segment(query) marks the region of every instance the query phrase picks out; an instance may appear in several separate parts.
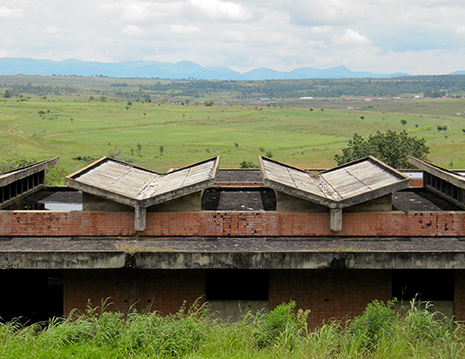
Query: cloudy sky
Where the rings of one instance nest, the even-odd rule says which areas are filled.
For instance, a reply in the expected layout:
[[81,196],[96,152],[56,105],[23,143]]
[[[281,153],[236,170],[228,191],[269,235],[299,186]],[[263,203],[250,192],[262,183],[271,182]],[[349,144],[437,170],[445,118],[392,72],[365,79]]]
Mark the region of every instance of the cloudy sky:
[[328,68],[343,65],[354,71],[370,71],[380,73],[405,72],[411,74],[442,74],[465,69],[465,0],[217,0],[67,0],[0,0],[0,57],[22,57],[62,61],[71,58],[87,61],[118,62],[132,60],[148,60],[174,62],[189,60],[204,66],[226,66],[242,72],[261,67],[284,71],[301,67]]

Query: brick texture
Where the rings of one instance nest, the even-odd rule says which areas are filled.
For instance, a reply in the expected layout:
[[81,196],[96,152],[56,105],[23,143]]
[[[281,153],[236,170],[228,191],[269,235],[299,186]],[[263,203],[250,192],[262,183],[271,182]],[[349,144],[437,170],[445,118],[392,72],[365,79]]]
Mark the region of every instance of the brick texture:
[[329,213],[232,212],[147,213],[147,230],[138,233],[134,229],[134,213],[126,212],[78,212],[26,211],[6,211],[0,213],[0,236],[143,236],[292,236],[433,236],[465,236],[465,212],[404,213],[400,212],[368,213],[343,213],[342,231],[332,232],[329,228]]
[[366,305],[375,299],[386,301],[392,298],[392,275],[390,270],[313,270],[309,271],[303,270],[275,270],[270,272],[270,309],[284,302],[295,301],[298,308],[311,310],[308,321],[310,327],[315,328],[323,322],[332,319],[340,320],[352,318],[363,313]]
[[69,315],[72,310],[85,311],[89,301],[92,307],[100,306],[102,302],[108,299],[108,310],[119,311],[126,313],[132,308],[157,310],[164,315],[177,312],[185,303],[188,308],[194,304],[196,300],[201,299],[204,293],[205,280],[204,271],[200,270],[172,270],[168,271],[158,270],[142,270],[123,269],[119,270],[69,270],[64,272],[64,315]]
[[422,188],[423,186],[423,179],[411,179],[410,186],[411,187],[418,188]]
[[[74,270],[64,271],[64,312],[66,316],[74,309],[84,312],[90,300],[92,307],[100,305],[108,297],[109,310],[127,313],[130,308],[158,310],[163,315],[177,312],[186,301],[187,308],[197,300],[202,301],[205,291],[205,271],[201,270],[125,270]],[[387,301],[392,297],[392,278],[390,270],[371,271],[362,270],[271,270],[270,275],[269,302],[271,309],[284,302],[295,301],[298,308],[310,309],[309,324],[313,329],[323,322],[333,319],[347,319],[362,314],[367,304],[376,299]]]

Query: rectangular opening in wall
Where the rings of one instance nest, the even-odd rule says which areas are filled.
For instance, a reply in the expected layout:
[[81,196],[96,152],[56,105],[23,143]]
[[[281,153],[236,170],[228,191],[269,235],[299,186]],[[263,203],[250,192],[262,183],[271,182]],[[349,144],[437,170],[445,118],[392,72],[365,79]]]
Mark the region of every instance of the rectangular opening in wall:
[[214,300],[230,300],[253,301],[267,301],[269,289],[269,270],[264,270],[220,269],[216,270],[206,270],[206,297],[207,301]]
[[202,210],[225,211],[276,211],[276,197],[274,191],[268,188],[260,187],[258,188],[210,188],[205,190],[202,196],[201,203]]
[[422,270],[393,270],[392,289],[392,295],[400,301],[409,301],[416,297],[418,300],[425,301],[453,301],[454,295],[454,282],[455,274],[454,270]]
[[47,320],[53,317],[59,317],[63,316],[63,272],[60,270],[20,270],[15,269],[0,271],[0,282],[2,283],[3,291],[0,297],[0,321],[8,322],[14,318],[19,318],[20,322],[30,324]]

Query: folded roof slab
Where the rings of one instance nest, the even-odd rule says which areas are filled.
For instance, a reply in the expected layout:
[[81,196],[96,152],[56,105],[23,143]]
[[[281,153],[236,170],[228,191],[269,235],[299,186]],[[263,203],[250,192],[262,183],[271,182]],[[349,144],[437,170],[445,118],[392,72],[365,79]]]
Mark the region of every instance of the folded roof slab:
[[220,156],[180,169],[165,174],[161,174],[141,168],[119,161],[105,157],[66,177],[67,186],[135,208],[135,228],[139,231],[145,230],[146,222],[146,208],[158,204],[196,192],[200,191],[214,185],[216,173],[219,165]]

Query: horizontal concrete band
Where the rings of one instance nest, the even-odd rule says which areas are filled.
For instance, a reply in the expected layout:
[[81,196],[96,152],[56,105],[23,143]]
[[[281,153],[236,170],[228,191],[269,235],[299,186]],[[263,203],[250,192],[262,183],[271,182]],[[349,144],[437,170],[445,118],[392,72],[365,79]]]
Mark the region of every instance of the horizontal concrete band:
[[127,255],[123,252],[55,252],[31,251],[18,252],[0,252],[0,269],[90,269],[116,269],[125,267],[127,260]]
[[135,267],[142,269],[465,269],[465,252],[461,253],[452,252],[444,253],[382,253],[378,252],[366,253],[324,252],[278,253],[168,253],[139,252],[135,254]]
[[309,240],[254,240],[237,238],[228,240],[195,239],[174,241],[170,240],[134,241],[83,239],[83,240],[68,238],[60,240],[39,238],[15,239],[0,241],[0,269],[114,269],[123,268],[156,269],[327,269],[458,269],[465,269],[465,242],[460,239],[438,241],[433,238],[427,239],[385,239],[333,241],[329,239]]

